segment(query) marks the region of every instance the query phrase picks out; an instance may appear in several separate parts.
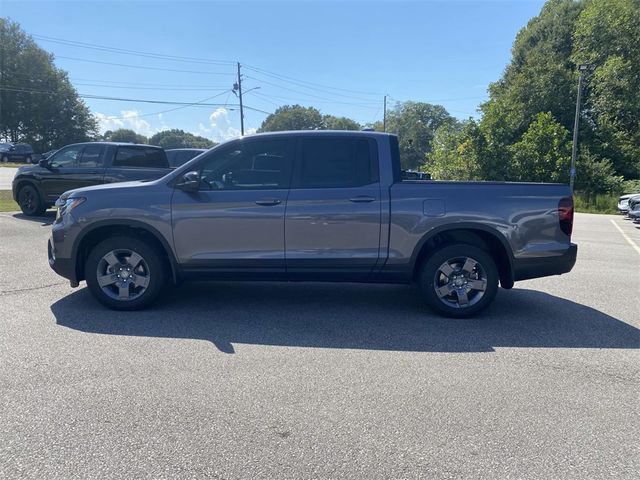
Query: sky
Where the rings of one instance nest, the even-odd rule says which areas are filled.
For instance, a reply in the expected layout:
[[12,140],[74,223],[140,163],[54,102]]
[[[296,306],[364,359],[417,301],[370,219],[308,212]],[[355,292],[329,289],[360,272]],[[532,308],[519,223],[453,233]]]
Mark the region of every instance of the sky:
[[[456,118],[478,117],[477,107],[487,98],[487,85],[499,78],[510,59],[510,50],[516,34],[540,10],[544,2],[529,0],[493,1],[342,1],[252,2],[240,0],[232,2],[202,1],[20,1],[0,0],[0,15],[16,21],[41,47],[54,54],[57,67],[64,69],[80,94],[116,98],[112,100],[85,98],[87,104],[99,120],[101,132],[125,127],[147,136],[164,129],[179,128],[220,142],[240,134],[238,99],[231,90],[237,79],[237,61],[241,66],[246,134],[256,130],[265,118],[279,106],[294,103],[318,108],[322,113],[350,117],[364,125],[383,118],[383,98],[387,94],[389,109],[397,102],[411,100],[443,105]],[[190,106],[145,103],[140,100],[214,104]]]

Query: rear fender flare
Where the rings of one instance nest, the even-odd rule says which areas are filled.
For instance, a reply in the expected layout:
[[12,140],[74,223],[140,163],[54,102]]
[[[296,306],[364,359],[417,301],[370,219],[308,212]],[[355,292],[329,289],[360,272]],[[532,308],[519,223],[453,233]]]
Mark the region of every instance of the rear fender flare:
[[500,242],[506,254],[508,270],[505,275],[501,275],[501,283],[504,288],[512,288],[514,281],[514,261],[512,249],[504,235],[494,228],[485,225],[472,222],[461,222],[453,224],[437,227],[425,234],[417,244],[413,251],[410,262],[412,270],[414,272],[423,249],[428,242],[440,234],[462,230],[469,231],[480,231],[489,235]]

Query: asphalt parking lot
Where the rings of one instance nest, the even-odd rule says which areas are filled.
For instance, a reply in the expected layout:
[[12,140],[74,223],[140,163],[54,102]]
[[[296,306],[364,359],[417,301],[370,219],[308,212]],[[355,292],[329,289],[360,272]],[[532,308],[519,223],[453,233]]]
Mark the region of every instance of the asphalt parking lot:
[[72,289],[48,268],[45,245],[52,216],[34,220],[6,212],[0,220],[0,478],[219,478],[503,478],[636,478],[640,469],[640,304],[637,280],[640,264],[640,228],[618,216],[577,214],[574,239],[579,245],[579,261],[570,275],[520,282],[512,291],[500,291],[494,305],[480,319],[451,321],[428,312],[411,287],[343,284],[219,283],[185,285],[173,291],[155,309],[134,313],[111,312],[96,304],[84,288]]

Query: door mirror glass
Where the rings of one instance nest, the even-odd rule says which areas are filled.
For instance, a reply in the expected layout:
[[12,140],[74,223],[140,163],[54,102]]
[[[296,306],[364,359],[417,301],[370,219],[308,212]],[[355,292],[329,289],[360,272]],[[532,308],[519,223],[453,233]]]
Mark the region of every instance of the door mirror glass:
[[195,171],[190,171],[185,173],[175,185],[175,188],[185,191],[192,192],[198,191],[200,187],[200,176],[199,172]]

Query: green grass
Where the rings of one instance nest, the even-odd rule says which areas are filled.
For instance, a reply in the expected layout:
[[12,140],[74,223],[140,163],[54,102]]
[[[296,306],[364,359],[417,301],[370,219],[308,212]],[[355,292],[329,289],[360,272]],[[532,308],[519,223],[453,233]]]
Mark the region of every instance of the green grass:
[[8,190],[0,190],[0,212],[6,212],[19,211],[20,209],[17,203],[13,200],[12,196],[12,192]]
[[27,166],[32,165],[34,164],[22,163],[14,163],[10,162],[4,163],[5,162],[0,162],[0,167],[13,168],[17,168],[23,166]]
[[613,214],[618,213],[617,206],[619,195],[615,194],[598,194],[589,196],[580,192],[574,192],[574,200],[575,210],[578,212],[604,214]]

